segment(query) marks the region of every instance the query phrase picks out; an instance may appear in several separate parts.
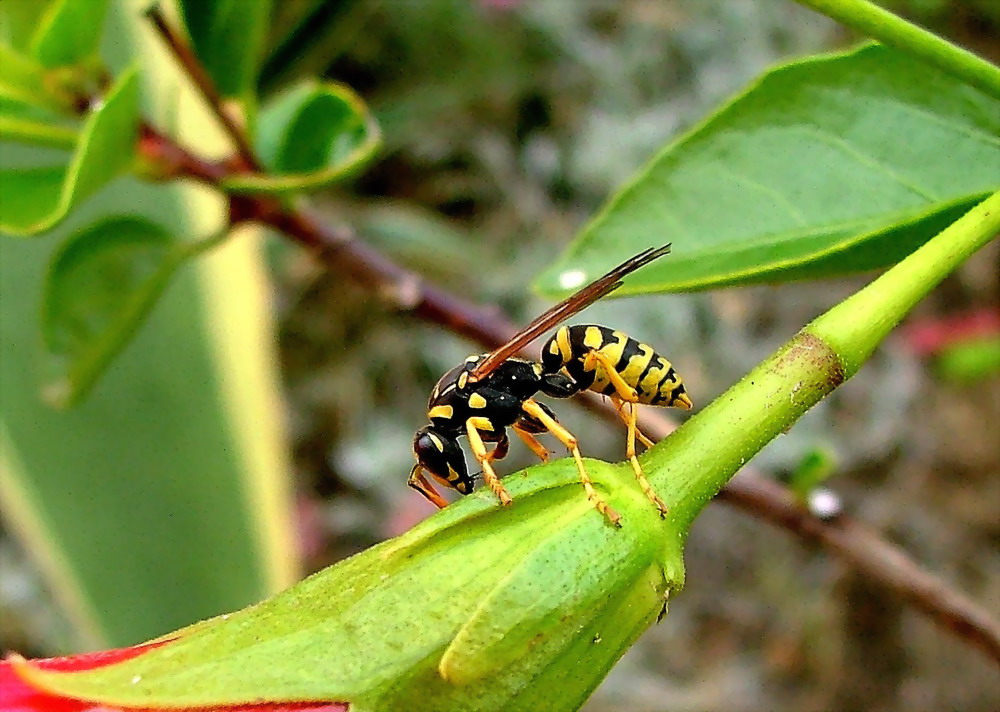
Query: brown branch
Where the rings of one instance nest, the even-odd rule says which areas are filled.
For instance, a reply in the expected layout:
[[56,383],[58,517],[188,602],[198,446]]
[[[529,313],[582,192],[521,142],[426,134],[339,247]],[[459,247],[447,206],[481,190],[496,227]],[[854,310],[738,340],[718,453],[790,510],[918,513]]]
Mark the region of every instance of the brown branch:
[[202,95],[213,113],[235,145],[240,162],[240,168],[245,171],[259,171],[260,167],[248,137],[240,122],[228,110],[212,79],[187,42],[178,31],[171,27],[158,4],[154,4],[145,12],[145,16]]
[[743,474],[730,481],[718,498],[756,517],[770,522],[798,535],[804,540],[814,542],[849,564],[858,572],[891,591],[925,614],[942,627],[981,650],[1000,664],[1000,624],[984,609],[938,577],[924,570],[901,550],[862,523],[842,514],[831,521],[820,520],[798,505],[788,490],[775,482],[762,477]]
[[[859,523],[844,516],[825,522],[797,504],[786,487],[745,470],[723,488],[718,499],[820,546],[871,578],[872,582],[904,599],[946,630],[1000,662],[1000,625],[979,605],[937,577],[925,571],[902,551]],[[506,342],[516,331],[515,325],[493,309],[485,309],[425,281],[358,239],[351,228],[331,226],[311,213],[266,196],[229,194],[231,222],[251,221],[269,225],[314,252],[328,268],[357,282],[396,309],[407,311],[427,322],[438,324],[488,350]],[[235,171],[232,165],[208,162],[196,156],[147,125],[140,134],[139,153],[159,167],[161,176],[190,178],[222,189],[221,182]],[[247,141],[237,125],[228,123],[220,99],[194,56],[162,20],[156,8],[149,15],[238,145]],[[662,415],[646,412],[641,422],[645,431],[656,439],[664,438],[677,426]],[[587,408],[617,423],[615,412],[593,393],[581,399]]]

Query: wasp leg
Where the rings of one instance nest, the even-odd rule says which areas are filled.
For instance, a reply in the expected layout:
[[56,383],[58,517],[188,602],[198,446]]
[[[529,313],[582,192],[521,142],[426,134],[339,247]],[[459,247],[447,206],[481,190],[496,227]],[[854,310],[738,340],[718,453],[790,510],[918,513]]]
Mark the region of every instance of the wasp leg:
[[[630,417],[624,410],[623,402],[616,398],[612,398],[611,401],[617,413],[627,427],[628,426]],[[640,442],[647,448],[651,447],[656,443],[649,438],[637,427],[636,428],[635,433]]]
[[429,501],[440,509],[447,507],[449,503],[440,495],[424,475],[422,466],[417,463],[412,470],[406,483],[425,497]]
[[546,427],[572,454],[576,463],[580,478],[588,498],[598,511],[607,518],[612,525],[620,527],[620,516],[600,495],[593,486],[593,482],[585,468],[576,437],[555,420],[540,404],[531,399],[526,399],[522,406],[523,410]]
[[510,443],[509,438],[505,436],[497,442],[493,449],[487,454],[488,460],[491,463],[497,460],[501,460],[506,457],[509,452],[509,447]]
[[466,423],[467,436],[474,456],[481,466],[484,480],[500,501],[502,505],[508,505],[513,501],[490,464],[490,455],[475,425],[476,418],[470,418]]
[[[617,371],[614,365],[607,356],[595,350],[588,353],[584,360],[584,368],[591,368],[595,361],[603,367],[615,388],[616,394],[611,397],[613,401],[617,399],[629,403],[629,411],[627,423],[628,429],[626,455],[629,460],[639,485],[645,495],[656,507],[662,517],[666,516],[668,508],[653,490],[651,485],[646,477],[636,456],[635,443],[637,432],[637,411],[638,395],[634,387],[630,386]],[[616,410],[622,412],[616,404]]]
[[[657,495],[646,477],[636,456],[635,447],[635,436],[639,432],[636,424],[637,416],[637,408],[635,403],[628,403],[629,412],[627,424],[628,430],[626,454],[632,467],[638,483],[643,492],[659,511],[661,517],[665,517],[669,510],[663,501]],[[616,400],[616,396],[612,396],[612,400]]]
[[536,454],[542,462],[547,462],[549,458],[549,452],[545,446],[530,432],[520,428],[515,423],[512,427],[521,440]]

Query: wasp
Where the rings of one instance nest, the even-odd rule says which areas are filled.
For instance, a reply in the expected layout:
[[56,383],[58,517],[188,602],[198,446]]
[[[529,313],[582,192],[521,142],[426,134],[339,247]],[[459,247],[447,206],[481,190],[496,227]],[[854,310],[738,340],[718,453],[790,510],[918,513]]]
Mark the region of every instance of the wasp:
[[432,389],[427,406],[430,423],[416,432],[412,446],[416,460],[407,483],[439,508],[448,505],[425,476],[425,472],[442,485],[468,495],[475,486],[458,439],[466,437],[486,483],[504,506],[512,501],[491,463],[506,457],[509,447],[508,427],[544,462],[550,454],[536,436],[550,432],[572,454],[586,495],[595,508],[612,524],[620,527],[620,517],[596,490],[584,464],[576,437],[560,423],[550,408],[534,399],[538,393],[555,398],[569,398],[587,389],[609,397],[628,429],[626,453],[642,491],[664,516],[668,510],[651,487],[636,457],[636,439],[648,447],[653,444],[637,427],[636,403],[690,409],[693,405],[677,372],[656,350],[616,330],[594,324],[563,325],[543,345],[539,362],[514,356],[535,339],[621,286],[623,277],[671,251],[669,244],[639,253],[545,312],[491,353],[469,356],[464,362],[446,373]]

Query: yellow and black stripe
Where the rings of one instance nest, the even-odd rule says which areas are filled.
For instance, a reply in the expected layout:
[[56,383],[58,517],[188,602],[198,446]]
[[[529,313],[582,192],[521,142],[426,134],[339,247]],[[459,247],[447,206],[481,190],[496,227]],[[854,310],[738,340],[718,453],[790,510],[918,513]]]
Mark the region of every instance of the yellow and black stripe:
[[585,362],[587,354],[595,351],[604,356],[626,383],[636,390],[639,403],[652,405],[690,408],[691,404],[680,377],[670,363],[653,349],[622,332],[598,325],[582,325],[561,326],[542,348],[542,361],[545,371],[551,373],[563,368],[582,389],[587,389],[605,395],[615,395],[615,387],[602,365],[591,363],[589,369]]

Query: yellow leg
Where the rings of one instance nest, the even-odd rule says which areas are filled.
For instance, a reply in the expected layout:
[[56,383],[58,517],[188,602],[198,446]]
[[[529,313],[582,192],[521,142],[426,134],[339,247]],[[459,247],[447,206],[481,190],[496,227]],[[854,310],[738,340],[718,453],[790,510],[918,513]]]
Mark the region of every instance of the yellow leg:
[[444,509],[449,503],[441,496],[423,474],[423,468],[418,463],[411,471],[407,484],[412,488],[418,491],[429,501],[440,509]]
[[646,477],[636,456],[635,447],[635,437],[638,431],[636,423],[637,417],[637,408],[635,403],[629,403],[629,410],[628,433],[626,454],[630,462],[639,485],[645,495],[657,508],[661,517],[665,517],[668,512],[667,506],[657,495]]
[[505,458],[509,451],[509,442],[505,437],[505,439],[497,443],[492,450],[488,453],[487,458],[490,463]]
[[614,385],[616,393],[620,396],[622,400],[632,403],[638,403],[638,394],[634,387],[628,384],[618,372],[609,358],[599,351],[593,350],[584,357],[584,368],[589,370],[593,369],[595,362],[600,364],[603,368],[612,384]]
[[[616,396],[612,396],[612,401],[616,398],[629,403],[627,446],[626,453],[640,487],[649,500],[654,504],[660,513],[661,517],[666,515],[668,508],[653,490],[638,461],[635,450],[635,442],[638,431],[637,424],[637,412],[638,394],[634,387],[625,382],[608,357],[598,351],[591,351],[585,358],[584,367],[592,366],[595,361],[603,367],[610,381],[615,386]],[[623,411],[616,406],[616,410],[623,416]]]
[[[628,426],[630,416],[624,411],[623,401],[617,398],[612,398],[611,400],[619,416],[627,427]],[[644,435],[642,431],[636,426],[636,435],[640,442],[647,448],[651,447],[655,444],[653,440]]]
[[572,454],[575,460],[580,478],[588,498],[598,511],[607,518],[612,525],[620,527],[620,516],[600,495],[593,486],[593,482],[586,471],[578,445],[577,439],[567,430],[554,419],[536,402],[528,398],[522,405],[523,410],[543,424]]
[[542,443],[538,441],[536,437],[531,433],[520,429],[515,425],[513,428],[515,432],[526,445],[539,457],[542,462],[547,462],[549,458],[549,452]]
[[467,420],[466,427],[468,437],[474,456],[482,468],[484,480],[500,501],[502,505],[508,505],[513,501],[490,464],[490,455],[478,431],[471,422]]

